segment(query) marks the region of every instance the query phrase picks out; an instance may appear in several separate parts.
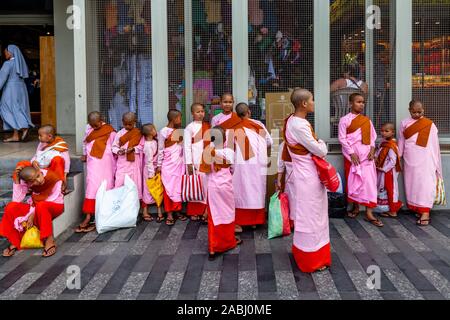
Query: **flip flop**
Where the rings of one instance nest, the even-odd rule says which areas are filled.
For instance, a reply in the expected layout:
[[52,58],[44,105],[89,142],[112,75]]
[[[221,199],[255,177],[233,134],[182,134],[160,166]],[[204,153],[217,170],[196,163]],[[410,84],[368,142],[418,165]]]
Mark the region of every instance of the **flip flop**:
[[200,219],[200,217],[198,216],[191,216],[190,219],[192,221],[199,221]]
[[16,247],[12,247],[11,245],[7,248],[8,250],[8,255],[4,255],[4,254],[1,256],[9,258],[10,257],[14,256],[17,250],[17,248]]
[[[53,256],[55,253],[56,255],[56,245],[54,245],[52,246],[46,250],[44,248],[43,253],[43,255],[42,256],[46,258]],[[54,250],[52,254],[48,254],[48,252],[52,250],[53,248]]]
[[398,215],[391,215],[391,214],[387,212],[385,213],[380,213],[380,216],[387,218],[391,218],[394,219],[398,218]]
[[363,219],[368,222],[377,227],[383,227],[384,225],[381,220],[377,219],[368,219],[367,217]]
[[175,224],[175,220],[173,219],[166,219],[166,225],[169,226],[173,226]]
[[[419,227],[424,227],[429,225],[431,223],[431,219],[420,219],[416,221],[416,225],[421,226]],[[426,222],[426,224],[423,223]]]
[[10,139],[4,139],[3,142],[6,143],[18,143],[22,141],[20,140],[15,140],[8,138]]
[[182,221],[186,221],[188,218],[187,219],[186,215],[182,214],[178,214],[178,220]]
[[150,215],[143,215],[143,217],[142,217],[144,221],[150,222],[153,221],[153,217]]
[[238,246],[242,244],[243,242],[243,240],[241,239],[236,238],[236,245]]
[[235,233],[242,233],[243,231],[242,227],[237,225],[235,227]]
[[159,223],[160,223],[165,220],[165,217],[163,216],[159,216],[156,218],[156,222]]
[[96,229],[96,227],[95,223],[90,223],[89,225],[83,226],[79,225],[75,231],[75,233],[87,233],[91,232]]
[[357,212],[349,211],[351,212],[347,212],[347,217],[352,219],[356,219],[359,215],[360,212],[359,211]]

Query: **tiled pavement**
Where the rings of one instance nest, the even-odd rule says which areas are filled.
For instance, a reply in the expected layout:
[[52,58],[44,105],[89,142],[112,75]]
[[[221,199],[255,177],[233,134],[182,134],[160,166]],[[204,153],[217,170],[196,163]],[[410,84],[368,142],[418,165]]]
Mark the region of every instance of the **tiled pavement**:
[[[94,233],[83,235],[75,234],[70,229],[58,239],[58,254],[48,259],[39,257],[40,251],[29,250],[21,252],[11,259],[0,257],[0,299],[228,299],[252,300],[257,299],[450,299],[450,214],[437,212],[433,217],[432,226],[421,228],[415,226],[414,216],[402,214],[399,220],[384,219],[386,226],[380,230],[359,218],[355,220],[330,220],[333,263],[331,270],[310,275],[300,272],[294,264],[290,250],[292,237],[267,240],[267,229],[247,230],[242,234],[243,245],[212,262],[207,260],[207,227],[198,223],[178,221],[172,229],[163,224],[140,222],[136,228],[117,231],[101,235]],[[381,268],[381,290],[370,290],[366,284],[368,276],[366,270],[371,264]],[[67,266],[76,265],[81,269],[81,288],[73,290],[67,288]],[[1,241],[2,248],[7,244]]]

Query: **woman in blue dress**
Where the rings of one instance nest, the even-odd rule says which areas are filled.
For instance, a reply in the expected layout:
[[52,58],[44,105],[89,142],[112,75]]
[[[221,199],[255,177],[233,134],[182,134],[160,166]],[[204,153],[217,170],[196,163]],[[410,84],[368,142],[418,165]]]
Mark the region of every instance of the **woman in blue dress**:
[[[13,136],[2,141],[6,142],[18,142],[27,138],[30,127],[34,127],[31,121],[28,93],[24,79],[28,78],[28,68],[24,58],[19,48],[14,45],[9,45],[4,51],[6,59],[0,71],[0,90],[2,90],[2,95],[0,101],[0,115],[3,121],[3,130],[13,130]],[[23,131],[20,138],[19,131]]]

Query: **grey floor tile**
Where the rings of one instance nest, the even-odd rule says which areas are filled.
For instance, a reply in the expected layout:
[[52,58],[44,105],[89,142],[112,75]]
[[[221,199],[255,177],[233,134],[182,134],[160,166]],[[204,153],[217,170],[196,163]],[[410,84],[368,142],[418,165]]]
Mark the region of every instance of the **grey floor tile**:
[[295,280],[293,273],[288,271],[275,271],[276,280],[279,297],[280,300],[298,300],[299,295]]
[[176,300],[184,277],[184,273],[182,272],[168,272],[155,299],[156,300]]
[[0,300],[11,300],[15,299],[20,295],[34,282],[43,274],[39,273],[26,273],[18,280],[0,295]]
[[326,271],[313,273],[312,276],[318,292],[320,299],[327,300],[339,300],[341,299],[340,295],[328,270],[324,270]]
[[257,274],[255,270],[249,271],[238,271],[238,300],[256,300],[258,296],[258,283]]
[[138,273],[132,272],[126,282],[123,286],[117,297],[118,300],[136,300],[142,287],[144,284],[149,274],[148,272],[146,273]]
[[215,300],[218,298],[221,273],[220,271],[203,271],[201,281],[198,293],[198,300]]

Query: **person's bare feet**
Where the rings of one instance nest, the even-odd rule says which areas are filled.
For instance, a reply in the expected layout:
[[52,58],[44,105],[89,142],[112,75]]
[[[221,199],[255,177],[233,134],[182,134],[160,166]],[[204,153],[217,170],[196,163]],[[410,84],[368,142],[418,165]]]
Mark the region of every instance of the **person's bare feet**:
[[359,205],[354,204],[353,207],[353,209],[351,211],[347,212],[347,216],[350,218],[354,219],[358,216],[360,211],[359,209]]
[[431,222],[430,215],[429,213],[423,213],[417,221],[416,223],[417,225],[422,227],[423,226],[428,226],[430,223]]

